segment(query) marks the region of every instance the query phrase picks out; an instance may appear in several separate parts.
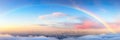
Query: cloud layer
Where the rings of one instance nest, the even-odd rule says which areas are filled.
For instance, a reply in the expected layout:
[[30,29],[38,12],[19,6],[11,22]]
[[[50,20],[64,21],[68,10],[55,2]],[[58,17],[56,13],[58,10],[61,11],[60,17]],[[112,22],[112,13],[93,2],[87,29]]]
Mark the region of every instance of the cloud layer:
[[[88,35],[80,37],[70,37],[62,39],[63,40],[120,40],[120,34],[103,34],[99,35]],[[8,35],[10,36],[6,35],[8,36],[4,35],[5,36],[0,36],[0,40],[60,40],[55,37],[47,37],[43,36],[33,37],[32,36],[28,37],[16,37],[12,36]]]

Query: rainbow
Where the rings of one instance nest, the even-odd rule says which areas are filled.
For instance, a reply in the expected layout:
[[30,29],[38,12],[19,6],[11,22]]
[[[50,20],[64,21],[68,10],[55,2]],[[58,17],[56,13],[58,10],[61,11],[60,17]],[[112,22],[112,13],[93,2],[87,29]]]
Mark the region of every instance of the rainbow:
[[73,6],[76,10],[81,11],[90,16],[94,18],[104,25],[108,31],[113,32],[111,33],[116,33],[105,21],[101,18],[95,15],[95,13],[93,13],[84,9],[79,7],[80,6],[77,6],[76,2],[73,0],[69,0],[71,1]]
[[[93,13],[84,9],[79,7],[80,6],[75,5],[76,4],[72,1],[74,5],[74,10],[75,9],[79,11],[83,12],[88,15],[94,18],[104,25],[108,31],[113,32],[111,33],[116,33],[104,20],[99,17],[94,14],[96,13]],[[13,11],[7,12],[7,14],[12,12],[16,10],[11,10]],[[19,9],[21,8],[17,8],[15,9]],[[45,22],[48,23],[48,22],[49,21]],[[29,6],[24,6],[27,7]],[[23,6],[22,8],[24,8]]]
[[75,6],[75,9],[81,11],[94,18],[104,25],[108,31],[113,32],[111,33],[116,33],[104,20],[94,14],[94,13],[87,11],[86,10],[81,8],[77,6]]

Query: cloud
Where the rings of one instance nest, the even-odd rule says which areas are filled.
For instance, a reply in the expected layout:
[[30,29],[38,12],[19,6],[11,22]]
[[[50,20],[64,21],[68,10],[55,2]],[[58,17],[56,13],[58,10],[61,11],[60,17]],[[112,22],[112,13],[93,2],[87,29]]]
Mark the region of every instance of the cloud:
[[77,16],[70,16],[66,18],[68,19],[66,20],[78,23],[81,23],[79,22],[83,19],[81,17]]
[[103,24],[102,26],[101,23],[100,23],[96,20],[86,17],[73,16],[69,17],[68,16],[68,20],[72,20],[71,21],[76,23],[72,23],[74,27],[74,28],[79,29],[83,29],[96,28],[103,28]]
[[[79,37],[68,37],[61,40],[64,40],[120,40],[120,34],[103,34],[105,35],[101,34],[99,35],[87,35]],[[21,36],[16,37],[11,35],[9,37],[5,35],[2,35],[0,38],[0,40],[60,40],[60,39],[55,38],[57,37],[50,37],[40,36],[36,36],[32,37],[34,36],[26,37],[19,37]]]
[[74,27],[74,28],[79,29],[83,29],[96,28],[102,28],[102,26],[100,26],[100,24],[91,20],[84,20],[83,22],[79,24],[75,24]]
[[39,19],[46,19],[53,18],[57,18],[66,16],[68,15],[61,12],[55,12],[51,14],[43,15],[39,16]]
[[118,34],[106,34],[104,35],[88,35],[80,37],[71,37],[63,39],[64,40],[120,40],[120,35]]
[[13,36],[9,37],[5,35],[3,36],[2,37],[1,35],[0,40],[59,40],[57,38],[53,37],[47,37],[43,36],[31,37],[17,37]]
[[102,38],[94,35],[86,35],[88,36],[78,37],[79,40],[102,40]]
[[[97,24],[96,20],[92,19],[88,17],[75,16],[71,16],[63,13],[61,12],[55,12],[51,14],[43,15],[39,16],[39,18],[41,21],[54,27],[58,27],[69,28],[84,29],[95,28],[103,28],[103,26],[100,26],[102,25],[98,22]],[[43,20],[46,19],[48,20]],[[56,18],[57,18],[57,19],[56,20]],[[62,18],[62,19],[61,20],[61,18]]]
[[76,38],[70,37],[68,38],[62,39],[65,40],[78,40]]
[[13,37],[13,36],[6,34],[2,35],[4,34],[0,34],[0,37]]
[[50,16],[48,15],[42,15],[44,16],[39,16],[39,19],[45,19]]
[[51,15],[54,17],[60,17],[67,16],[67,15],[61,12],[55,12]]

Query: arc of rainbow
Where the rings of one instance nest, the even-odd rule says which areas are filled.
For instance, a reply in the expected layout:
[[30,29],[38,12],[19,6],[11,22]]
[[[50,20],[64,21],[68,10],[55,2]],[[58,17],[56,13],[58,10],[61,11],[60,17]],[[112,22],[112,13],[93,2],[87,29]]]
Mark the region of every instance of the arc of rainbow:
[[83,12],[92,17],[96,19],[104,25],[107,29],[108,30],[113,33],[117,33],[116,32],[103,20],[99,18],[101,17],[96,16],[91,12],[85,10],[78,7],[75,7],[75,9],[76,9]]
[[[85,13],[90,16],[94,18],[103,24],[107,29],[108,30],[113,33],[116,33],[105,21],[91,12],[87,11],[86,10],[79,7],[72,1],[74,0],[71,0],[74,5],[75,9],[76,9]],[[6,13],[9,13],[14,11],[16,10],[12,10],[12,11]],[[48,23],[48,22],[49,21],[45,22]],[[20,8],[15,8],[18,9]]]
[[84,9],[83,9],[76,5],[74,1],[72,0],[70,0],[72,3],[75,9],[76,9],[85,13],[90,16],[94,18],[104,25],[108,31],[113,32],[111,33],[116,33],[104,20],[97,16],[93,13]]

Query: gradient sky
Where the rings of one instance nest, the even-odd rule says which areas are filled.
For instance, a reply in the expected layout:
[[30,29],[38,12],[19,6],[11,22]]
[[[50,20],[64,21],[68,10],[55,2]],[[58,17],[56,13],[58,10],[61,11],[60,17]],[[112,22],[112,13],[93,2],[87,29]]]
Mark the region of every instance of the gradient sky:
[[10,27],[8,26],[23,25],[39,25],[37,24],[44,26],[50,26],[60,28],[79,28],[77,29],[82,28],[82,29],[91,28],[99,28],[104,27],[99,21],[83,12],[75,9],[74,5],[76,5],[83,9],[84,9],[91,12],[95,15],[100,17],[100,18],[105,20],[106,23],[111,24],[113,25],[111,26],[117,26],[113,24],[119,24],[120,14],[119,15],[120,11],[119,13],[120,7],[119,9],[120,5],[119,0],[0,0],[0,25],[1,27],[5,26]]

